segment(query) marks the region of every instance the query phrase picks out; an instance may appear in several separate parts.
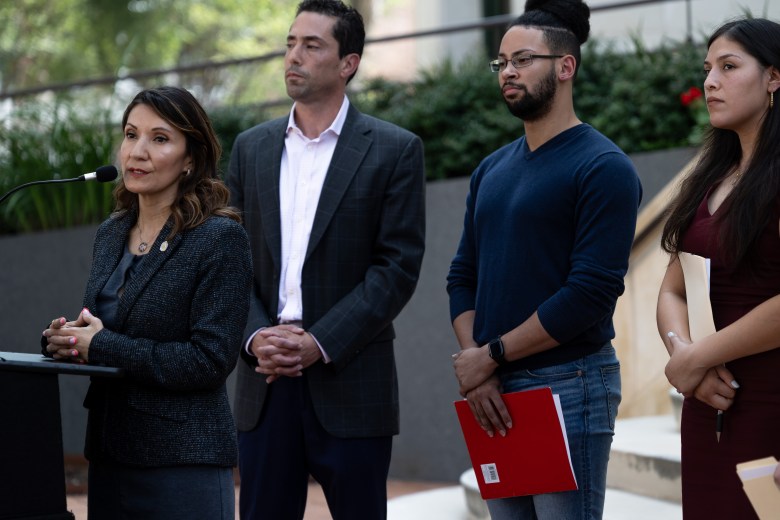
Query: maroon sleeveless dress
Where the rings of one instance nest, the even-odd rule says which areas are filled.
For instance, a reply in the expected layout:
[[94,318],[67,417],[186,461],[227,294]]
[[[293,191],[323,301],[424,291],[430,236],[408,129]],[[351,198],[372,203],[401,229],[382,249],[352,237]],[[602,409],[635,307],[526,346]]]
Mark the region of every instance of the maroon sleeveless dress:
[[[780,459],[780,347],[767,352],[741,358],[726,364],[740,386],[732,406],[724,414],[723,431],[719,442],[715,441],[716,410],[694,398],[686,398],[683,407],[681,432],[682,444],[682,480],[683,514],[685,520],[758,519],[745,494],[734,467],[739,463],[770,456]],[[757,250],[751,256],[755,266],[752,270],[745,267],[734,269],[725,264],[716,246],[719,227],[716,216],[726,209],[727,199],[712,216],[708,209],[708,195],[702,202],[690,227],[683,236],[682,250],[711,259],[710,293],[716,329],[720,329],[734,322],[762,302],[780,294],[780,199],[760,239]]]

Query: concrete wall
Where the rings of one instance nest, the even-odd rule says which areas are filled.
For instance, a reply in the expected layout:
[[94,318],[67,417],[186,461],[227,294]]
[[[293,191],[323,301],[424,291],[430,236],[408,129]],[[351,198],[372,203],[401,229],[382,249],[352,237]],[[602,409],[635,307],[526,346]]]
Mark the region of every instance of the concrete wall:
[[[418,288],[413,298],[396,321],[397,334],[396,353],[400,384],[401,414],[401,434],[395,439],[391,475],[396,478],[455,482],[469,462],[452,403],[459,398],[450,355],[458,350],[450,324],[445,286],[448,267],[460,237],[468,178],[429,183],[427,187],[427,246]],[[49,320],[62,315],[71,318],[80,310],[83,290],[91,260],[91,248],[95,227],[0,238],[0,323],[3,333],[0,351],[38,352],[40,334]],[[663,375],[666,354],[655,330],[654,305],[665,259],[657,247],[657,235],[653,235],[635,245],[627,280],[627,294],[619,301],[616,322],[618,336],[615,341],[622,364],[624,380],[624,401],[620,411],[621,417],[668,411],[667,383]],[[82,451],[86,414],[81,405],[89,381],[80,376],[61,376],[60,382],[65,453],[78,454]],[[693,154],[692,150],[633,155],[645,187],[644,205],[683,167]]]
[[663,216],[671,195],[676,191],[676,179],[694,157],[696,152],[693,147],[673,150],[635,154],[631,157],[640,175],[644,191],[637,227],[637,234],[629,260],[629,269],[625,279],[625,290],[618,302],[614,318],[616,336],[614,343],[621,364],[622,386],[622,399],[619,414],[622,418],[662,414],[671,412],[670,387],[663,370],[669,357],[656,329],[655,312],[658,292],[668,260],[668,255],[661,250],[660,243]]

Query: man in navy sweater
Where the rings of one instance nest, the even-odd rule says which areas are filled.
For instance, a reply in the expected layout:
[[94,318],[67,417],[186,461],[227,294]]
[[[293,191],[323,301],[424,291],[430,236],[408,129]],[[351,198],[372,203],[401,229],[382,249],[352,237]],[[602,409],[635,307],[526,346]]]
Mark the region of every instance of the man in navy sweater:
[[578,491],[488,500],[492,518],[586,519],[602,517],[607,465],[617,410],[621,398],[619,366],[611,340],[614,336],[612,318],[617,299],[622,293],[642,190],[633,164],[615,144],[575,116],[571,92],[580,60],[580,46],[589,37],[589,8],[579,0],[528,1],[525,13],[512,23],[503,38],[498,59],[491,62],[509,110],[524,122],[526,135],[486,157],[472,175],[462,238],[448,276],[451,318],[461,351],[452,357],[461,392],[487,435],[504,434],[513,424],[499,393],[546,387],[560,395]]

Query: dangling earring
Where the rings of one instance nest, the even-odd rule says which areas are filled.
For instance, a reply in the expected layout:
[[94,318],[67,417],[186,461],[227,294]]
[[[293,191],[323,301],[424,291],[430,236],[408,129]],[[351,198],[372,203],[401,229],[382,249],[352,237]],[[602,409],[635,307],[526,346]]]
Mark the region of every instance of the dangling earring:
[[185,177],[189,177],[191,173],[191,169],[189,168],[188,168],[185,174]]
[[773,109],[774,103],[774,92],[770,92],[770,102],[769,106],[770,110]]

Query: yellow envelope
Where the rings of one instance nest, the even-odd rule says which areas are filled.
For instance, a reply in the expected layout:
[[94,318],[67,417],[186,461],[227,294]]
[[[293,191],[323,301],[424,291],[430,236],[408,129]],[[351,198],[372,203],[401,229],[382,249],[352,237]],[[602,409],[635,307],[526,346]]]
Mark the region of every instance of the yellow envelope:
[[737,464],[736,469],[743,484],[743,488],[759,518],[763,520],[777,520],[780,514],[780,490],[774,480],[773,475],[778,463],[773,456]]

